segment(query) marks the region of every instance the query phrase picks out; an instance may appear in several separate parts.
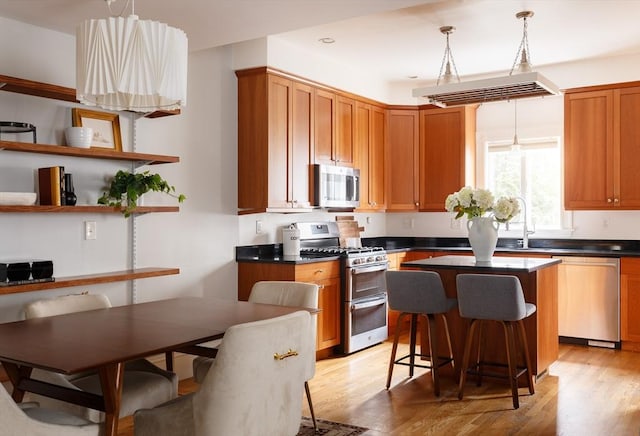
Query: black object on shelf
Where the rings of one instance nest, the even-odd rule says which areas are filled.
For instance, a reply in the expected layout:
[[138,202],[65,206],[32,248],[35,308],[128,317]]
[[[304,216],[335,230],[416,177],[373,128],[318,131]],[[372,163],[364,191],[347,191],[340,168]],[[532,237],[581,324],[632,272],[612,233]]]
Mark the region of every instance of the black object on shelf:
[[36,127],[32,124],[19,122],[5,121],[0,121],[0,133],[23,133],[32,132],[33,136],[33,143],[37,143]]
[[64,175],[64,192],[65,202],[64,204],[68,206],[72,206],[76,205],[77,197],[74,191],[73,181],[71,172]]

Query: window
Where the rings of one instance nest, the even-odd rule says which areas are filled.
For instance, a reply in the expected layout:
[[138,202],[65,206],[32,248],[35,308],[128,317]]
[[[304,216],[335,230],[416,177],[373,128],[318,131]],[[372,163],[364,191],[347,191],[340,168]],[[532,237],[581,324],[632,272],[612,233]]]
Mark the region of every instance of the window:
[[[504,142],[487,142],[487,187],[495,194],[496,198],[504,195],[524,197],[527,203],[528,225],[537,229],[546,229],[550,230],[563,228],[562,189],[562,165],[559,137],[521,141],[518,148]],[[513,222],[523,222],[523,214]]]

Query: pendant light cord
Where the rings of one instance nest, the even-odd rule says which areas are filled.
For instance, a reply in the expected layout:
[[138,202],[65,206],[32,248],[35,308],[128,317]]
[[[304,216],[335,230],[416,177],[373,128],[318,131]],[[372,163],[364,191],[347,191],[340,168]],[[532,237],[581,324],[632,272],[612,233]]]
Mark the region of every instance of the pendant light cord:
[[512,75],[518,64],[518,60],[520,57],[520,64],[531,65],[530,58],[530,52],[528,42],[528,25],[527,18],[533,16],[533,12],[527,11],[523,11],[516,15],[517,18],[523,18],[523,35],[519,46],[509,75]]

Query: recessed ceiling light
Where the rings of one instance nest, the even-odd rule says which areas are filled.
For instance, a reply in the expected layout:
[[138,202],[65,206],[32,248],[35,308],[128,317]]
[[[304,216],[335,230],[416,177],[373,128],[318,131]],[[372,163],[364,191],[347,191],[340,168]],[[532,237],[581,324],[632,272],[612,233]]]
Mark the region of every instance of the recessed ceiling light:
[[335,42],[335,40],[333,38],[329,37],[322,37],[324,38],[320,38],[318,41],[323,43],[326,44],[331,44]]
[[416,75],[410,75],[406,77],[409,79],[416,79],[419,77]]

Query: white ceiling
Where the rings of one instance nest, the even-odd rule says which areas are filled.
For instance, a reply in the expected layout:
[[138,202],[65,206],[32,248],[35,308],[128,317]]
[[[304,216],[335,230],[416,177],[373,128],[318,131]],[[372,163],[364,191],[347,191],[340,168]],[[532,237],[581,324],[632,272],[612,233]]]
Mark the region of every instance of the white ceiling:
[[[273,35],[344,62],[358,65],[389,81],[405,81],[410,75],[422,80],[433,80],[437,78],[444,52],[445,40],[438,27],[450,24],[458,29],[450,36],[450,45],[460,77],[511,70],[522,35],[522,21],[515,18],[516,12],[531,9],[535,14],[528,24],[530,60],[535,67],[573,61],[640,52],[640,0],[325,0],[136,0],[134,12],[142,18],[166,22],[185,31],[192,51]],[[77,24],[88,18],[100,18],[108,16],[105,0],[0,0],[0,16],[72,34]],[[329,45],[317,42],[321,37],[331,37],[337,42]],[[118,0],[113,3],[114,10],[120,10],[127,0]]]

